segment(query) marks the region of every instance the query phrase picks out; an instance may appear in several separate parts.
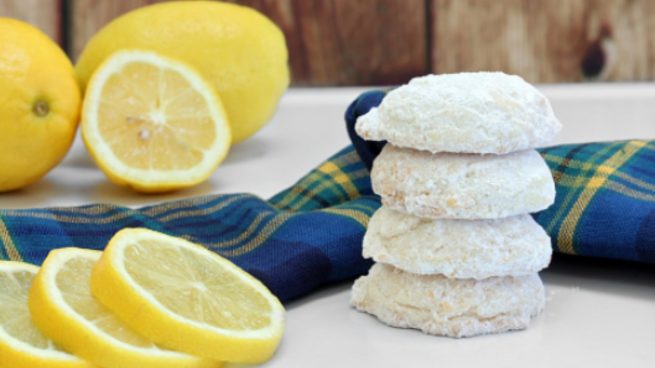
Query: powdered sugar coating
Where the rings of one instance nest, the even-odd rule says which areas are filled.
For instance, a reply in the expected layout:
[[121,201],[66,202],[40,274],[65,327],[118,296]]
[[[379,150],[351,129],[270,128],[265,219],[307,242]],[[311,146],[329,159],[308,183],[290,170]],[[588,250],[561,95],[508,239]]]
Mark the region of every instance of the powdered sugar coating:
[[442,153],[432,154],[428,152],[400,148],[387,144],[374,162],[371,174],[373,190],[382,197],[382,203],[390,208],[420,217],[431,218],[474,219],[493,219],[540,211],[548,207],[555,201],[555,187],[553,177],[543,158],[534,150],[523,151],[502,155],[481,155]]
[[360,277],[353,286],[351,296],[351,304],[359,310],[373,315],[386,324],[397,327],[418,329],[429,334],[454,337],[464,337],[523,329],[527,328],[532,317],[541,312],[545,304],[545,294],[542,282],[537,274],[519,277],[493,277],[482,280],[464,279],[450,279],[440,275],[419,275],[408,273],[384,264],[374,264],[367,276]]
[[501,154],[538,147],[549,143],[561,129],[561,124],[555,116],[550,103],[544,95],[520,77],[499,72],[474,72],[423,76],[412,79],[409,83],[389,92],[380,105],[359,118],[356,124],[356,131],[364,139],[377,141],[386,140],[397,146],[429,151],[434,153],[439,152]]
[[417,274],[441,274],[450,278],[467,278],[482,279],[494,276],[522,276],[535,273],[547,267],[550,261],[552,253],[550,238],[530,215],[521,215],[495,220],[424,219],[393,210],[382,206],[370,219],[363,243],[363,256],[378,262],[392,265],[405,271]]

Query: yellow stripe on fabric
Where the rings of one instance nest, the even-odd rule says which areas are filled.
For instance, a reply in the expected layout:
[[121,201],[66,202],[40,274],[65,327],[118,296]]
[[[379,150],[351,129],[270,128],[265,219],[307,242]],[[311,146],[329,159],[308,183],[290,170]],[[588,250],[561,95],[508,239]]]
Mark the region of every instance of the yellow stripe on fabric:
[[[646,191],[642,191],[628,187],[609,178],[604,184],[603,186],[609,189],[619,188],[623,188],[625,189],[615,191],[637,199],[643,199],[649,201],[655,191],[655,186],[644,182],[642,186],[646,186]],[[558,187],[577,188],[576,180],[578,176],[567,174],[563,172],[557,171],[559,176]],[[620,172],[616,171],[611,177],[619,177],[635,185],[640,186],[640,185],[630,180],[630,176],[622,176]]]
[[603,186],[606,188],[613,191],[621,194],[627,197],[630,197],[638,200],[650,202],[655,202],[655,195],[648,193],[643,193],[627,187],[624,185],[613,181],[609,181]]
[[562,225],[558,234],[557,244],[560,251],[570,254],[576,254],[573,245],[573,238],[576,227],[584,211],[598,190],[607,180],[610,175],[623,164],[627,161],[637,152],[647,144],[642,141],[630,141],[620,150],[615,153],[599,166],[599,168],[590,180],[576,201],[563,221]]
[[[634,177],[624,172],[619,171],[613,173],[613,175],[629,182],[634,185],[650,191],[655,191],[655,185]],[[567,168],[579,169],[589,165],[588,163],[578,160],[572,159],[568,159],[566,165]],[[559,165],[563,162],[564,158],[559,156],[555,156],[550,154],[546,154],[542,156],[547,160]],[[565,173],[560,171],[553,171],[553,175],[565,176]],[[558,181],[558,184],[561,184],[561,181]]]
[[[117,209],[114,207],[101,204],[97,204],[99,205],[94,205],[86,207],[78,208],[80,207],[75,207],[65,208],[65,211],[71,213],[87,215],[100,215]],[[54,208],[51,210],[58,210],[64,208]]]
[[259,213],[251,223],[246,230],[242,232],[236,237],[229,240],[219,241],[221,242],[212,243],[211,247],[222,248],[229,247],[235,245],[251,236],[257,229],[257,228],[261,223],[269,214],[265,213]]
[[[323,176],[318,174],[318,172],[332,176],[328,170],[332,167],[336,168],[339,173],[343,174],[341,168],[355,163],[360,160],[358,154],[354,151],[350,152],[333,160],[324,163],[318,168],[314,170],[294,186],[291,189],[281,200],[277,202],[276,206],[281,208],[286,207],[294,200],[295,200],[302,191],[307,189],[315,182],[325,182]],[[362,177],[360,176],[352,176],[360,171],[356,171],[338,179],[352,184],[352,179]],[[312,198],[305,198],[302,199],[301,205],[295,204],[293,208],[298,209]],[[315,189],[308,192],[314,197],[317,193]],[[319,187],[325,190],[329,185],[320,184]],[[356,186],[354,193],[358,193]],[[364,169],[367,175],[369,173]],[[346,191],[349,195],[350,191]]]
[[[299,209],[314,197],[318,195],[321,192],[329,188],[333,183],[331,182],[325,181],[315,187],[310,189],[309,192],[310,196],[305,196],[298,201],[299,202],[294,203],[292,209],[297,210]],[[349,174],[349,178],[356,179],[369,175],[368,171],[365,168],[360,170],[356,171]]]
[[10,260],[15,261],[23,261],[23,260],[14,243],[4,222],[0,217],[0,238],[4,245],[5,251]]
[[[259,232],[255,238],[242,246],[233,250],[220,252],[222,255],[230,257],[243,255],[253,250],[265,242],[270,236],[274,232],[290,218],[294,215],[290,213],[284,213],[274,217],[271,221],[267,223],[263,229]],[[213,248],[215,244],[209,244],[208,247]]]
[[360,161],[359,155],[353,150],[343,155],[329,161],[330,162],[334,162],[336,165],[340,167],[344,167],[355,163]]
[[[575,197],[576,191],[568,191],[562,202],[554,215],[548,224],[544,227],[549,234],[553,232],[554,228],[562,217],[569,209],[569,204]],[[601,157],[613,148],[612,145],[606,145],[589,157],[589,162],[583,162],[580,168],[585,172],[592,172],[597,165],[596,162],[597,158]],[[581,175],[576,176],[572,185],[570,186],[577,188],[583,187],[588,179],[587,176]],[[561,172],[553,172],[555,181],[559,184],[561,179],[561,175],[557,175]],[[571,159],[566,158],[560,162],[566,166]]]
[[157,220],[166,222],[184,217],[188,217],[208,215],[216,212],[248,196],[249,195],[235,195],[232,197],[207,208],[196,209],[192,210],[180,211],[172,213]]
[[276,207],[282,208],[286,207],[303,191],[303,187],[308,185],[305,183],[310,183],[315,182],[321,180],[320,174],[319,176],[317,172],[312,172],[300,183],[293,186],[281,200],[276,203]]
[[650,140],[652,141],[647,141],[647,145],[642,148],[652,151],[655,151],[655,140]]
[[201,205],[208,203],[217,199],[217,196],[208,196],[206,197],[192,198],[181,201],[174,202],[157,205],[146,210],[142,210],[143,213],[149,216],[156,216],[168,211],[174,210],[178,210],[182,208],[188,208]]
[[[100,218],[92,218],[61,215],[53,213],[36,212],[20,210],[7,210],[6,213],[8,216],[19,217],[27,217],[51,220],[59,222],[83,224],[106,224],[127,218],[136,214],[135,210],[120,212],[108,217]],[[236,195],[207,209],[200,209],[176,212],[158,219],[162,222],[166,222],[186,216],[207,215],[220,210],[225,207],[247,196],[248,195]],[[162,213],[166,211],[158,211],[154,212],[150,212],[147,214],[158,213]],[[188,207],[188,203],[184,204],[180,203],[181,206]],[[173,210],[175,207],[168,207],[167,210]]]
[[83,224],[105,224],[126,218],[134,214],[133,212],[122,212],[108,217],[100,218],[91,218],[60,215],[52,213],[35,212],[25,211],[8,211],[5,213],[9,216],[18,217],[28,217],[32,218],[52,220],[60,222]]
[[352,209],[338,208],[329,208],[324,210],[325,212],[332,213],[348,217],[352,219],[357,222],[364,227],[367,227],[368,222],[370,218],[365,214],[361,212]]
[[356,196],[360,193],[359,192],[355,185],[352,182],[350,177],[344,173],[338,166],[333,163],[328,161],[319,167],[319,171],[327,174],[331,176],[335,182],[341,185],[347,193],[350,199]]

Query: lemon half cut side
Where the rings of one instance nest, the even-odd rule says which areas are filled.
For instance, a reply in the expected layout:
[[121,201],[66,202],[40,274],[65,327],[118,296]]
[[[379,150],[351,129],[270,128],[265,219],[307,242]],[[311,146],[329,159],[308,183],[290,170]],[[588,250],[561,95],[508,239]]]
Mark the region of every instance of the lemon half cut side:
[[94,73],[87,88],[82,111],[82,135],[88,150],[98,165],[113,182],[145,192],[161,192],[193,186],[207,179],[227,155],[231,138],[230,128],[220,99],[211,86],[191,67],[153,52],[134,50],[124,50],[111,55]]

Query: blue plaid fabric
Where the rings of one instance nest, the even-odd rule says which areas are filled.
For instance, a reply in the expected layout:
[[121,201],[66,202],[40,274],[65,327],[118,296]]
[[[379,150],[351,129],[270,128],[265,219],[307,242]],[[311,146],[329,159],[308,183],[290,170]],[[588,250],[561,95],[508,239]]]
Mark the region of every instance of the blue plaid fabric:
[[361,242],[369,218],[379,206],[379,199],[372,194],[368,171],[352,147],[348,147],[327,160],[292,186],[267,201],[251,194],[223,194],[182,200],[135,209],[108,204],[99,204],[77,207],[13,210],[0,210],[0,259],[30,262],[39,265],[51,249],[74,246],[101,250],[118,230],[127,227],[143,227],[188,239],[201,244],[229,259],[262,281],[284,302],[307,293],[322,285],[352,278],[366,272],[371,264],[361,257]]
[[[193,198],[135,209],[108,204],[99,204],[77,207],[12,210],[0,210],[0,258],[40,264],[51,249],[69,246],[102,249],[115,232],[125,227],[145,227],[194,241],[228,258],[262,281],[284,302],[308,293],[323,285],[353,278],[366,273],[371,263],[361,257],[361,243],[369,217],[379,206],[379,198],[372,193],[368,169],[384,143],[366,142],[352,133],[356,118],[381,102],[385,92],[374,91],[361,95],[346,111],[346,120],[353,144],[322,163],[292,186],[268,200],[249,194],[227,194]],[[555,252],[647,262],[655,261],[655,142],[632,141],[559,146],[540,150],[552,170],[557,186],[556,205],[534,216],[552,237]]]

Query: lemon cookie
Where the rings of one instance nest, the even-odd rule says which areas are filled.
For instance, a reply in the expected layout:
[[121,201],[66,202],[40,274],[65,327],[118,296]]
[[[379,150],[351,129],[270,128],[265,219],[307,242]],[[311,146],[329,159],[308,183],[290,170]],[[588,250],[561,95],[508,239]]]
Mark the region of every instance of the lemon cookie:
[[450,279],[440,275],[419,275],[408,273],[384,264],[375,264],[371,269],[368,276],[361,277],[354,284],[351,297],[351,304],[359,310],[373,315],[386,324],[396,327],[418,329],[429,334],[457,337],[464,337],[523,329],[527,327],[532,317],[536,315],[544,308],[545,296],[543,285],[537,274],[519,277],[493,277],[478,281],[471,279]]
[[364,140],[386,140],[394,145],[433,152],[486,153],[501,154],[537,147],[549,143],[561,129],[561,124],[556,117],[547,98],[535,88],[520,77],[499,72],[477,72],[452,74],[429,75],[412,79],[409,83],[388,93],[380,105],[359,118],[356,125],[356,131]]
[[546,163],[536,151],[532,150],[518,152],[505,155],[479,155],[440,153],[432,154],[428,152],[400,148],[387,144],[374,162],[371,177],[374,192],[382,196],[382,203],[390,208],[421,217],[431,218],[490,219],[540,211],[548,207],[554,202],[555,194],[554,180]]
[[363,254],[365,258],[371,258],[375,261],[392,265],[408,272],[419,274],[441,274],[450,278],[468,278],[481,279],[494,276],[520,276],[535,273],[547,267],[551,259],[552,249],[549,237],[530,215],[519,215],[501,219],[489,220],[425,219],[393,210],[383,206],[370,219],[363,243]]

